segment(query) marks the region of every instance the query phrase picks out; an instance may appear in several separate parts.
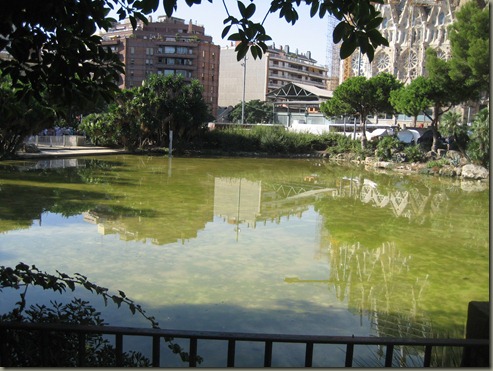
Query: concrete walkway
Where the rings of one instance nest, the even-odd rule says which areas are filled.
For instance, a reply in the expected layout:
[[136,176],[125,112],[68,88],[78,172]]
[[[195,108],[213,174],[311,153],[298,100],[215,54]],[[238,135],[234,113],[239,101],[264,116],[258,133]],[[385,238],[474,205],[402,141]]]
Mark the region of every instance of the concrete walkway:
[[123,154],[128,152],[122,149],[114,149],[105,147],[89,146],[78,146],[68,147],[37,145],[40,152],[34,153],[18,152],[17,154],[19,158],[26,159],[56,158],[65,157],[72,157],[85,156],[100,155]]

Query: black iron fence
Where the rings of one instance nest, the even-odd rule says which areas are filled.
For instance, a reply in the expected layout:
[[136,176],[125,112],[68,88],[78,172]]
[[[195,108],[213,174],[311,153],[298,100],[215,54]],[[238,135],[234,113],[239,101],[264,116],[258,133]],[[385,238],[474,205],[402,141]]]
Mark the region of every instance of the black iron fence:
[[[115,367],[123,367],[123,347],[124,337],[137,336],[149,337],[149,346],[152,355],[151,360],[153,367],[163,367],[160,352],[162,343],[166,338],[183,339],[188,340],[189,367],[197,367],[197,353],[199,342],[210,340],[220,340],[228,342],[226,367],[235,367],[236,345],[240,342],[259,342],[264,344],[264,367],[272,366],[273,344],[278,343],[293,343],[304,344],[305,348],[304,367],[312,367],[314,346],[318,344],[337,344],[345,347],[345,367],[352,367],[356,345],[378,345],[385,349],[385,367],[393,367],[394,350],[398,347],[414,347],[421,348],[423,353],[423,364],[417,367],[432,367],[432,350],[437,347],[447,347],[458,348],[464,351],[483,347],[489,347],[489,340],[485,339],[408,339],[373,337],[292,335],[191,331],[184,331],[160,329],[150,329],[102,326],[87,326],[79,325],[0,322],[0,366],[7,367],[12,365],[9,350],[8,339],[12,339],[12,334],[16,332],[39,332],[44,340],[39,347],[48,346],[50,337],[58,333],[68,333],[77,334],[78,341],[77,366],[86,366],[85,343],[88,335],[97,334],[114,336],[115,350]],[[48,352],[40,351],[39,366],[48,365],[50,361],[42,356]],[[334,365],[324,365],[329,368]]]

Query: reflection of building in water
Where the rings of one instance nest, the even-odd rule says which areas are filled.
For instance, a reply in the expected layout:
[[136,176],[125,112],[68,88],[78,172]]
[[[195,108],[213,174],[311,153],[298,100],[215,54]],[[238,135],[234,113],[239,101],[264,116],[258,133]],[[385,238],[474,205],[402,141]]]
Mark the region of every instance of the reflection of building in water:
[[269,220],[279,222],[281,217],[295,215],[299,216],[306,211],[313,200],[328,194],[333,195],[336,189],[312,183],[311,178],[299,183],[250,181],[243,178],[216,178],[214,190],[214,215],[224,217],[229,223],[236,224],[246,222],[249,227],[255,228],[257,221],[265,222]]
[[[359,243],[354,245],[334,246],[329,247],[330,274],[329,281],[334,289],[339,300],[347,300],[350,307],[358,310],[361,316],[366,315],[370,321],[376,336],[383,337],[412,338],[434,338],[430,319],[420,314],[419,308],[424,291],[428,283],[428,276],[411,280],[404,278],[412,273],[411,256],[403,256],[393,243],[385,243],[375,249],[362,248]],[[422,357],[423,351],[412,347],[402,347],[399,351],[399,362],[402,367],[412,366],[413,357]],[[385,358],[385,351],[379,355]]]
[[[154,244],[161,245],[195,238],[197,234],[215,216],[223,217],[229,223],[238,225],[243,222],[250,228],[255,228],[258,222],[280,222],[282,217],[301,217],[303,213],[309,209],[313,202],[328,197],[333,199],[350,198],[377,207],[390,209],[395,216],[411,219],[418,217],[424,220],[426,210],[436,213],[446,211],[447,194],[439,193],[432,195],[430,190],[425,195],[416,188],[403,189],[393,188],[384,189],[373,181],[359,177],[331,178],[330,184],[317,174],[301,174],[297,177],[289,174],[275,179],[269,177],[265,180],[229,177],[218,177],[210,176],[200,189],[204,196],[199,201],[191,199],[188,203],[179,203],[162,200],[162,205],[154,205],[141,208],[116,209],[100,206],[84,214],[84,220],[97,225],[100,234],[119,234],[121,239],[146,241],[148,239]],[[330,239],[330,234],[322,225],[320,229],[320,246]],[[139,203],[146,205],[145,195]]]
[[[424,291],[428,283],[428,277],[408,279],[413,273],[411,256],[403,256],[393,243],[385,243],[375,249],[368,249],[358,243],[353,245],[346,244],[339,246],[330,245],[327,249],[330,272],[328,277],[311,278],[307,277],[287,277],[283,280],[289,284],[320,284],[327,285],[330,290],[334,290],[338,300],[348,303],[349,310],[359,313],[361,323],[364,317],[368,317],[375,336],[382,337],[411,338],[433,338],[431,320],[421,314],[420,307]],[[413,357],[423,357],[423,350],[410,347],[402,347],[394,353],[399,357],[398,361],[401,366],[412,366]],[[376,351],[378,356],[385,357],[385,352]]]
[[427,204],[429,204],[432,212],[444,211],[443,206],[444,202],[449,198],[444,194],[436,194],[432,196],[430,192],[423,194],[418,191],[418,189],[402,190],[395,189],[390,191],[383,191],[378,189],[377,183],[367,179],[352,178],[344,177],[339,182],[337,197],[346,197],[358,199],[364,203],[373,205],[382,208],[390,208],[395,216],[411,219],[423,215]]
[[71,168],[83,167],[86,166],[86,161],[82,159],[69,158],[65,159],[64,158],[60,159],[49,159],[39,160],[35,162],[31,163],[25,163],[17,168],[22,171],[29,170],[48,169]]
[[229,223],[234,224],[245,222],[250,226],[255,227],[256,219],[260,214],[260,210],[262,186],[260,181],[255,182],[240,178],[216,178],[214,184],[214,215],[224,217]]

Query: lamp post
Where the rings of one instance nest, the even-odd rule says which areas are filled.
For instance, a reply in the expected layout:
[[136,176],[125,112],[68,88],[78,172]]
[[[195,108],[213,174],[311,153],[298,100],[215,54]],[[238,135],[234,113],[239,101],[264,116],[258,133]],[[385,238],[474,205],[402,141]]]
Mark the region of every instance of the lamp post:
[[244,60],[245,61],[241,64],[243,67],[243,85],[242,104],[242,110],[241,123],[243,126],[244,122],[245,106],[245,100],[246,82],[246,64],[247,58],[245,55]]

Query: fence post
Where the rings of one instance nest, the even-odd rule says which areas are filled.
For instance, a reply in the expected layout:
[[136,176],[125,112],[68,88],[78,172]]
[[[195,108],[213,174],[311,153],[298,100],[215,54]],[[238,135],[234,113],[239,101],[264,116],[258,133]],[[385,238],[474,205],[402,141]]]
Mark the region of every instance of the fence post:
[[[490,328],[489,319],[490,307],[489,302],[479,302],[471,301],[468,306],[468,312],[466,328],[466,339],[489,339],[489,332]],[[489,350],[489,345],[485,346],[469,347],[464,348],[463,356],[461,364],[461,367],[490,367]]]

